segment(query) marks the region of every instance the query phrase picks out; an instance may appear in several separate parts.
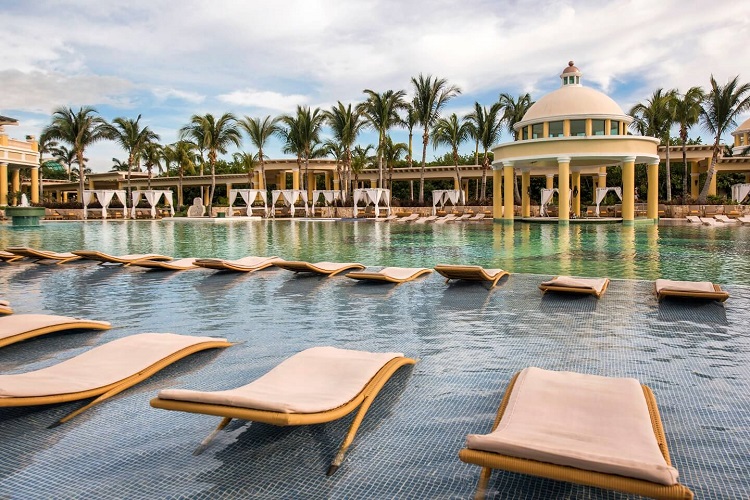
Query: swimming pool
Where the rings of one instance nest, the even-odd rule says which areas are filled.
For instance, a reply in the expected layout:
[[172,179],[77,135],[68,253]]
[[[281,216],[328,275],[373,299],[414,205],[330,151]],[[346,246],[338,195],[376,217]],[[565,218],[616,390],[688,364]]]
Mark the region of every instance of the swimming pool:
[[[612,249],[621,229],[569,231],[572,256],[559,255],[554,247],[530,250],[522,261],[479,260],[491,248],[499,253],[559,234],[556,227],[516,227],[511,234],[500,226],[413,229],[370,223],[283,222],[227,226],[140,222],[107,225],[76,223],[52,225],[39,232],[18,231],[2,244],[26,244],[61,251],[85,246],[118,253],[152,250],[147,241],[156,237],[157,251],[179,255],[234,257],[255,253],[294,258],[360,260],[370,263],[418,265],[466,258],[488,266],[509,261],[517,272],[491,292],[475,283],[446,286],[437,274],[396,287],[361,284],[345,278],[300,277],[276,268],[243,276],[199,271],[164,273],[79,262],[54,267],[21,262],[0,266],[0,288],[18,312],[46,312],[110,320],[116,328],[105,332],[52,335],[0,349],[0,373],[17,373],[47,366],[115,338],[151,330],[223,337],[242,343],[226,350],[196,354],[59,427],[47,430],[47,425],[78,407],[77,403],[0,411],[0,497],[23,498],[76,497],[201,498],[471,498],[480,468],[461,463],[456,455],[468,433],[488,433],[509,377],[526,366],[637,378],[654,388],[679,478],[701,498],[746,498],[750,492],[750,396],[747,390],[750,379],[750,288],[741,282],[749,271],[719,264],[728,238],[745,237],[739,230],[729,235],[692,228],[658,228],[658,252],[648,248],[656,228],[635,228],[626,239],[635,243],[627,253]],[[373,404],[340,470],[332,478],[323,475],[351,420],[294,429],[234,421],[200,457],[191,453],[220,418],[152,409],[147,403],[161,388],[178,387],[208,390],[236,387],[252,380],[294,353],[317,344],[378,351],[399,351],[420,359],[416,367],[399,371]],[[539,294],[537,283],[565,268],[573,274],[596,275],[609,264],[637,255],[637,263],[614,265],[612,273],[639,276],[677,272],[695,273],[698,267],[669,267],[669,253],[686,260],[703,257],[733,296],[726,304],[656,303],[651,282],[634,279],[614,280],[602,300]],[[489,487],[496,498],[627,498],[616,493],[495,471]],[[598,240],[606,243],[595,259],[577,261]],[[739,250],[727,256],[736,264],[744,258]],[[517,271],[543,268],[542,275]]]
[[287,221],[178,222],[164,221],[107,221],[48,223],[38,230],[14,230],[7,226],[0,228],[0,248],[19,245],[58,251],[94,249],[116,254],[156,252],[177,257],[239,258],[248,255],[277,255],[286,259],[320,261],[359,262],[371,266],[431,267],[441,262],[478,264],[486,267],[500,267],[515,273],[555,274],[635,279],[657,279],[709,280],[721,283],[750,284],[750,227],[657,226],[585,225],[560,226],[518,223],[511,227],[499,224],[460,223],[441,225],[424,225],[365,222]]

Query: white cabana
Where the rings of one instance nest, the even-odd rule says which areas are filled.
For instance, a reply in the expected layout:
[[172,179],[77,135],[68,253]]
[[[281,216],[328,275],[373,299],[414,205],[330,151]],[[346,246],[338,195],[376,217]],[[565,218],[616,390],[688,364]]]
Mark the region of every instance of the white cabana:
[[540,212],[540,216],[544,217],[548,215],[547,206],[553,198],[554,194],[559,192],[558,188],[554,188],[550,189],[543,188],[541,189]]
[[750,184],[744,183],[742,184],[735,184],[731,186],[732,192],[732,199],[738,203],[741,203],[750,193]]
[[[291,214],[294,218],[296,210],[300,210],[304,209],[305,216],[309,216],[308,197],[306,190],[299,190],[288,189],[284,190],[272,190],[272,209],[276,206],[277,201],[281,199],[284,204],[291,207]],[[299,201],[303,202],[301,207],[296,207],[295,204]],[[275,208],[273,211],[273,216],[275,216]]]
[[173,198],[173,194],[171,190],[145,190],[141,191],[133,191],[131,194],[132,199],[131,218],[136,218],[136,207],[140,200],[142,194],[145,197],[150,206],[151,218],[156,218],[156,210],[155,208],[162,196],[164,197],[166,203],[169,204],[171,216],[174,216]]
[[323,195],[326,206],[329,206],[337,200],[342,200],[342,192],[339,190],[313,190],[312,195],[311,203],[314,205],[318,200],[321,194]]
[[[262,189],[230,189],[229,194],[229,209],[227,212],[227,216],[231,217],[233,214],[233,204],[239,194],[247,205],[247,215],[251,216],[253,210],[263,210],[264,216],[268,216],[268,210],[266,196],[266,190]],[[263,207],[253,207],[253,203],[260,198],[263,203]]]
[[622,199],[622,191],[620,187],[606,187],[604,188],[596,188],[596,211],[595,211],[597,218],[600,214],[600,204],[606,196],[608,192],[613,191],[618,196],[621,201]]
[[127,218],[127,211],[126,202],[127,196],[125,190],[83,190],[83,218],[87,220],[87,208],[95,196],[102,206],[102,218],[106,220],[108,207],[115,194],[123,205],[123,218]]
[[389,216],[391,212],[390,205],[390,190],[381,188],[369,188],[367,189],[355,189],[353,193],[353,214],[356,219],[358,210],[357,205],[361,199],[365,204],[365,207],[370,204],[374,204],[375,218],[379,217],[380,204]]
[[445,204],[449,202],[455,206],[459,204],[465,205],[465,194],[463,190],[432,190],[433,204],[432,215],[436,215],[436,208],[439,203],[441,211]]

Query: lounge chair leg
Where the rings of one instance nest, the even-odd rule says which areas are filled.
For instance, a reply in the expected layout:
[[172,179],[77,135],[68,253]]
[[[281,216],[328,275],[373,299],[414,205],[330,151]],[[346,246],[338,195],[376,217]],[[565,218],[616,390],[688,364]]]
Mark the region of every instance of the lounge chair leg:
[[450,282],[450,278],[447,278],[445,282],[447,284],[451,283]]
[[491,475],[492,469],[488,467],[484,467],[481,472],[479,481],[475,495],[475,500],[484,500],[486,496],[487,488],[489,481]]
[[374,395],[365,397],[360,408],[352,422],[345,438],[337,454],[326,472],[327,477],[333,475],[338,469],[343,461],[344,457],[356,434],[360,425],[374,398]]
[[216,435],[228,425],[232,419],[231,417],[224,417],[215,430],[212,431],[200,444],[194,451],[193,454],[195,456],[202,454]]
[[[123,383],[100,395],[89,403],[75,411],[62,418],[58,421],[50,425],[48,428],[56,427],[70,420],[81,413],[105,400],[110,398],[127,389],[133,385],[132,383]],[[141,376],[141,380],[148,377],[149,375]]]

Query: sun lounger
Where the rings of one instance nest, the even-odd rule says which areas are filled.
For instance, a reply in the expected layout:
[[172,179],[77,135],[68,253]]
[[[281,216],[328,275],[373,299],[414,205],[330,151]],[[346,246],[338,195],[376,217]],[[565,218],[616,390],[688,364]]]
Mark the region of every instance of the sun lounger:
[[455,214],[448,214],[444,216],[435,220],[434,223],[437,224],[442,224],[448,222],[453,221],[457,218]]
[[692,298],[699,299],[715,300],[723,302],[729,298],[729,293],[721,289],[721,287],[710,282],[675,281],[663,279],[657,279],[655,282],[655,292],[659,301],[666,297]]
[[738,220],[729,218],[727,215],[721,214],[717,214],[713,217],[717,220],[722,223],[726,223],[733,224],[737,222],[737,221]]
[[195,265],[196,258],[184,258],[182,259],[177,259],[168,261],[150,260],[139,260],[132,262],[132,266],[142,267],[152,269],[163,270],[180,271],[198,269],[198,266]]
[[148,378],[165,367],[193,353],[210,348],[226,347],[233,345],[224,339],[208,337],[196,337],[166,333],[143,333],[118,339],[96,347],[75,357],[51,366],[30,372],[10,375],[0,375],[0,407],[29,406],[60,403],[96,397],[94,400],[59,420],[54,426],[64,423],[89,408]]
[[131,254],[116,256],[97,251],[83,250],[77,250],[72,253],[88,260],[95,260],[103,263],[107,263],[129,265],[139,260],[166,261],[172,260],[172,257],[156,254]]
[[324,262],[311,263],[300,261],[282,261],[275,264],[276,266],[296,273],[305,272],[315,273],[329,276],[333,276],[347,270],[356,269],[365,269],[365,265],[358,263],[346,263]]
[[[7,315],[12,314],[13,310],[10,306],[9,302],[4,300],[0,300],[0,314]],[[1,336],[3,334],[1,333],[0,333]]]
[[486,216],[486,214],[482,213],[478,213],[472,217],[468,219],[465,220],[469,221],[478,221],[484,219]]
[[742,216],[735,219],[737,220],[743,224],[750,224],[750,216]]
[[686,215],[686,220],[691,223],[696,223],[700,224],[701,222],[701,218],[695,215],[688,215],[687,217]]
[[564,292],[582,294],[588,294],[593,295],[599,298],[605,293],[609,283],[609,279],[605,278],[575,278],[567,276],[558,276],[549,281],[544,282],[539,285],[540,290],[544,293],[548,291],[559,292]]
[[456,221],[464,221],[468,220],[472,218],[474,214],[472,213],[465,213],[456,219]]
[[667,499],[693,499],[693,492],[677,482],[678,473],[671,463],[663,428],[653,393],[648,387],[631,378],[613,378],[569,372],[554,372],[531,367],[524,369],[513,377],[502,401],[491,433],[486,435],[468,435],[466,447],[458,453],[463,462],[483,466],[475,498],[484,498],[492,468],[597,487],[649,497]]
[[440,274],[446,278],[446,283],[450,282],[451,279],[458,280],[485,281],[490,283],[493,288],[503,276],[509,276],[508,272],[501,269],[485,269],[477,265],[454,265],[440,264],[435,266],[435,270]]
[[360,280],[386,282],[399,284],[413,280],[425,274],[431,273],[432,269],[422,268],[412,268],[386,267],[379,271],[375,272],[359,272],[357,271],[348,273],[345,277]]
[[389,222],[398,219],[398,215],[393,214],[381,219],[376,219],[377,222]]
[[55,264],[62,264],[74,260],[80,259],[81,257],[72,253],[67,252],[61,253],[24,247],[12,247],[5,250],[20,257],[26,257],[34,260],[35,261],[56,261]]
[[277,262],[282,261],[277,257],[263,257],[249,256],[235,260],[213,259],[198,259],[193,263],[197,266],[216,270],[242,272],[253,272],[273,266]]
[[10,316],[0,318],[0,347],[8,345],[45,334],[74,329],[89,329],[106,330],[112,327],[109,322],[74,318],[65,316],[38,314],[15,314]]
[[427,216],[425,217],[421,217],[415,220],[414,223],[417,224],[423,224],[435,221],[438,217],[436,216]]
[[724,224],[711,217],[701,217],[699,218],[702,224],[710,226],[718,226]]
[[332,347],[314,347],[301,352],[285,360],[266,374],[247,385],[231,390],[208,392],[175,389],[160,391],[158,397],[151,400],[151,407],[219,416],[224,417],[217,429],[208,436],[197,450],[196,455],[205,449],[212,438],[234,418],[282,426],[309,425],[335,421],[359,409],[337,454],[328,470],[327,475],[331,475],[338,469],[367,411],[380,390],[396,371],[402,366],[415,363],[414,359],[407,358],[399,353],[377,353],[340,349]]
[[408,216],[396,219],[392,222],[403,223],[410,222],[415,220],[419,218],[419,214],[413,213],[409,215]]
[[7,251],[1,250],[0,251],[0,261],[11,262],[13,262],[24,258],[24,256],[15,254]]

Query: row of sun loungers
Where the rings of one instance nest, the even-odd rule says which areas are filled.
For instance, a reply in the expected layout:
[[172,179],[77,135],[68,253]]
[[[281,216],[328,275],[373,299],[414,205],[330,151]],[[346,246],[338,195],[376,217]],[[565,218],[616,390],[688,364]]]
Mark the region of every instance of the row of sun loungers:
[[750,224],[750,216],[744,216],[734,219],[722,214],[718,214],[711,217],[686,216],[686,220],[691,223],[713,226],[735,225],[742,224]]
[[411,214],[401,217],[394,215],[389,216],[383,219],[378,219],[379,221],[401,223],[408,223],[412,222],[416,224],[433,223],[441,224],[443,223],[455,221],[479,221],[485,219],[486,214],[482,213],[475,214],[463,214],[459,216],[455,214],[450,214],[440,217],[435,215],[429,216],[421,216],[418,214]]
[[[692,491],[677,482],[678,472],[671,464],[664,432],[652,391],[636,380],[547,370],[529,367],[514,375],[503,398],[492,431],[487,435],[470,434],[458,456],[462,461],[482,466],[476,498],[483,498],[493,468],[658,498],[692,498]],[[366,413],[384,384],[401,368],[417,361],[395,352],[376,353],[327,347],[314,347],[293,355],[253,382],[236,388],[218,391],[165,389],[150,401],[151,407],[223,417],[217,428],[196,448],[196,455],[210,445],[210,440],[234,418],[283,426],[310,425],[334,421],[357,412],[326,474],[331,475],[340,467]],[[62,418],[50,427],[60,425],[86,410],[144,380],[173,362],[204,349],[229,347],[233,344],[223,339],[159,333],[144,333],[117,339],[58,364],[30,372],[0,376],[0,408],[52,404],[95,398],[85,405]]]

